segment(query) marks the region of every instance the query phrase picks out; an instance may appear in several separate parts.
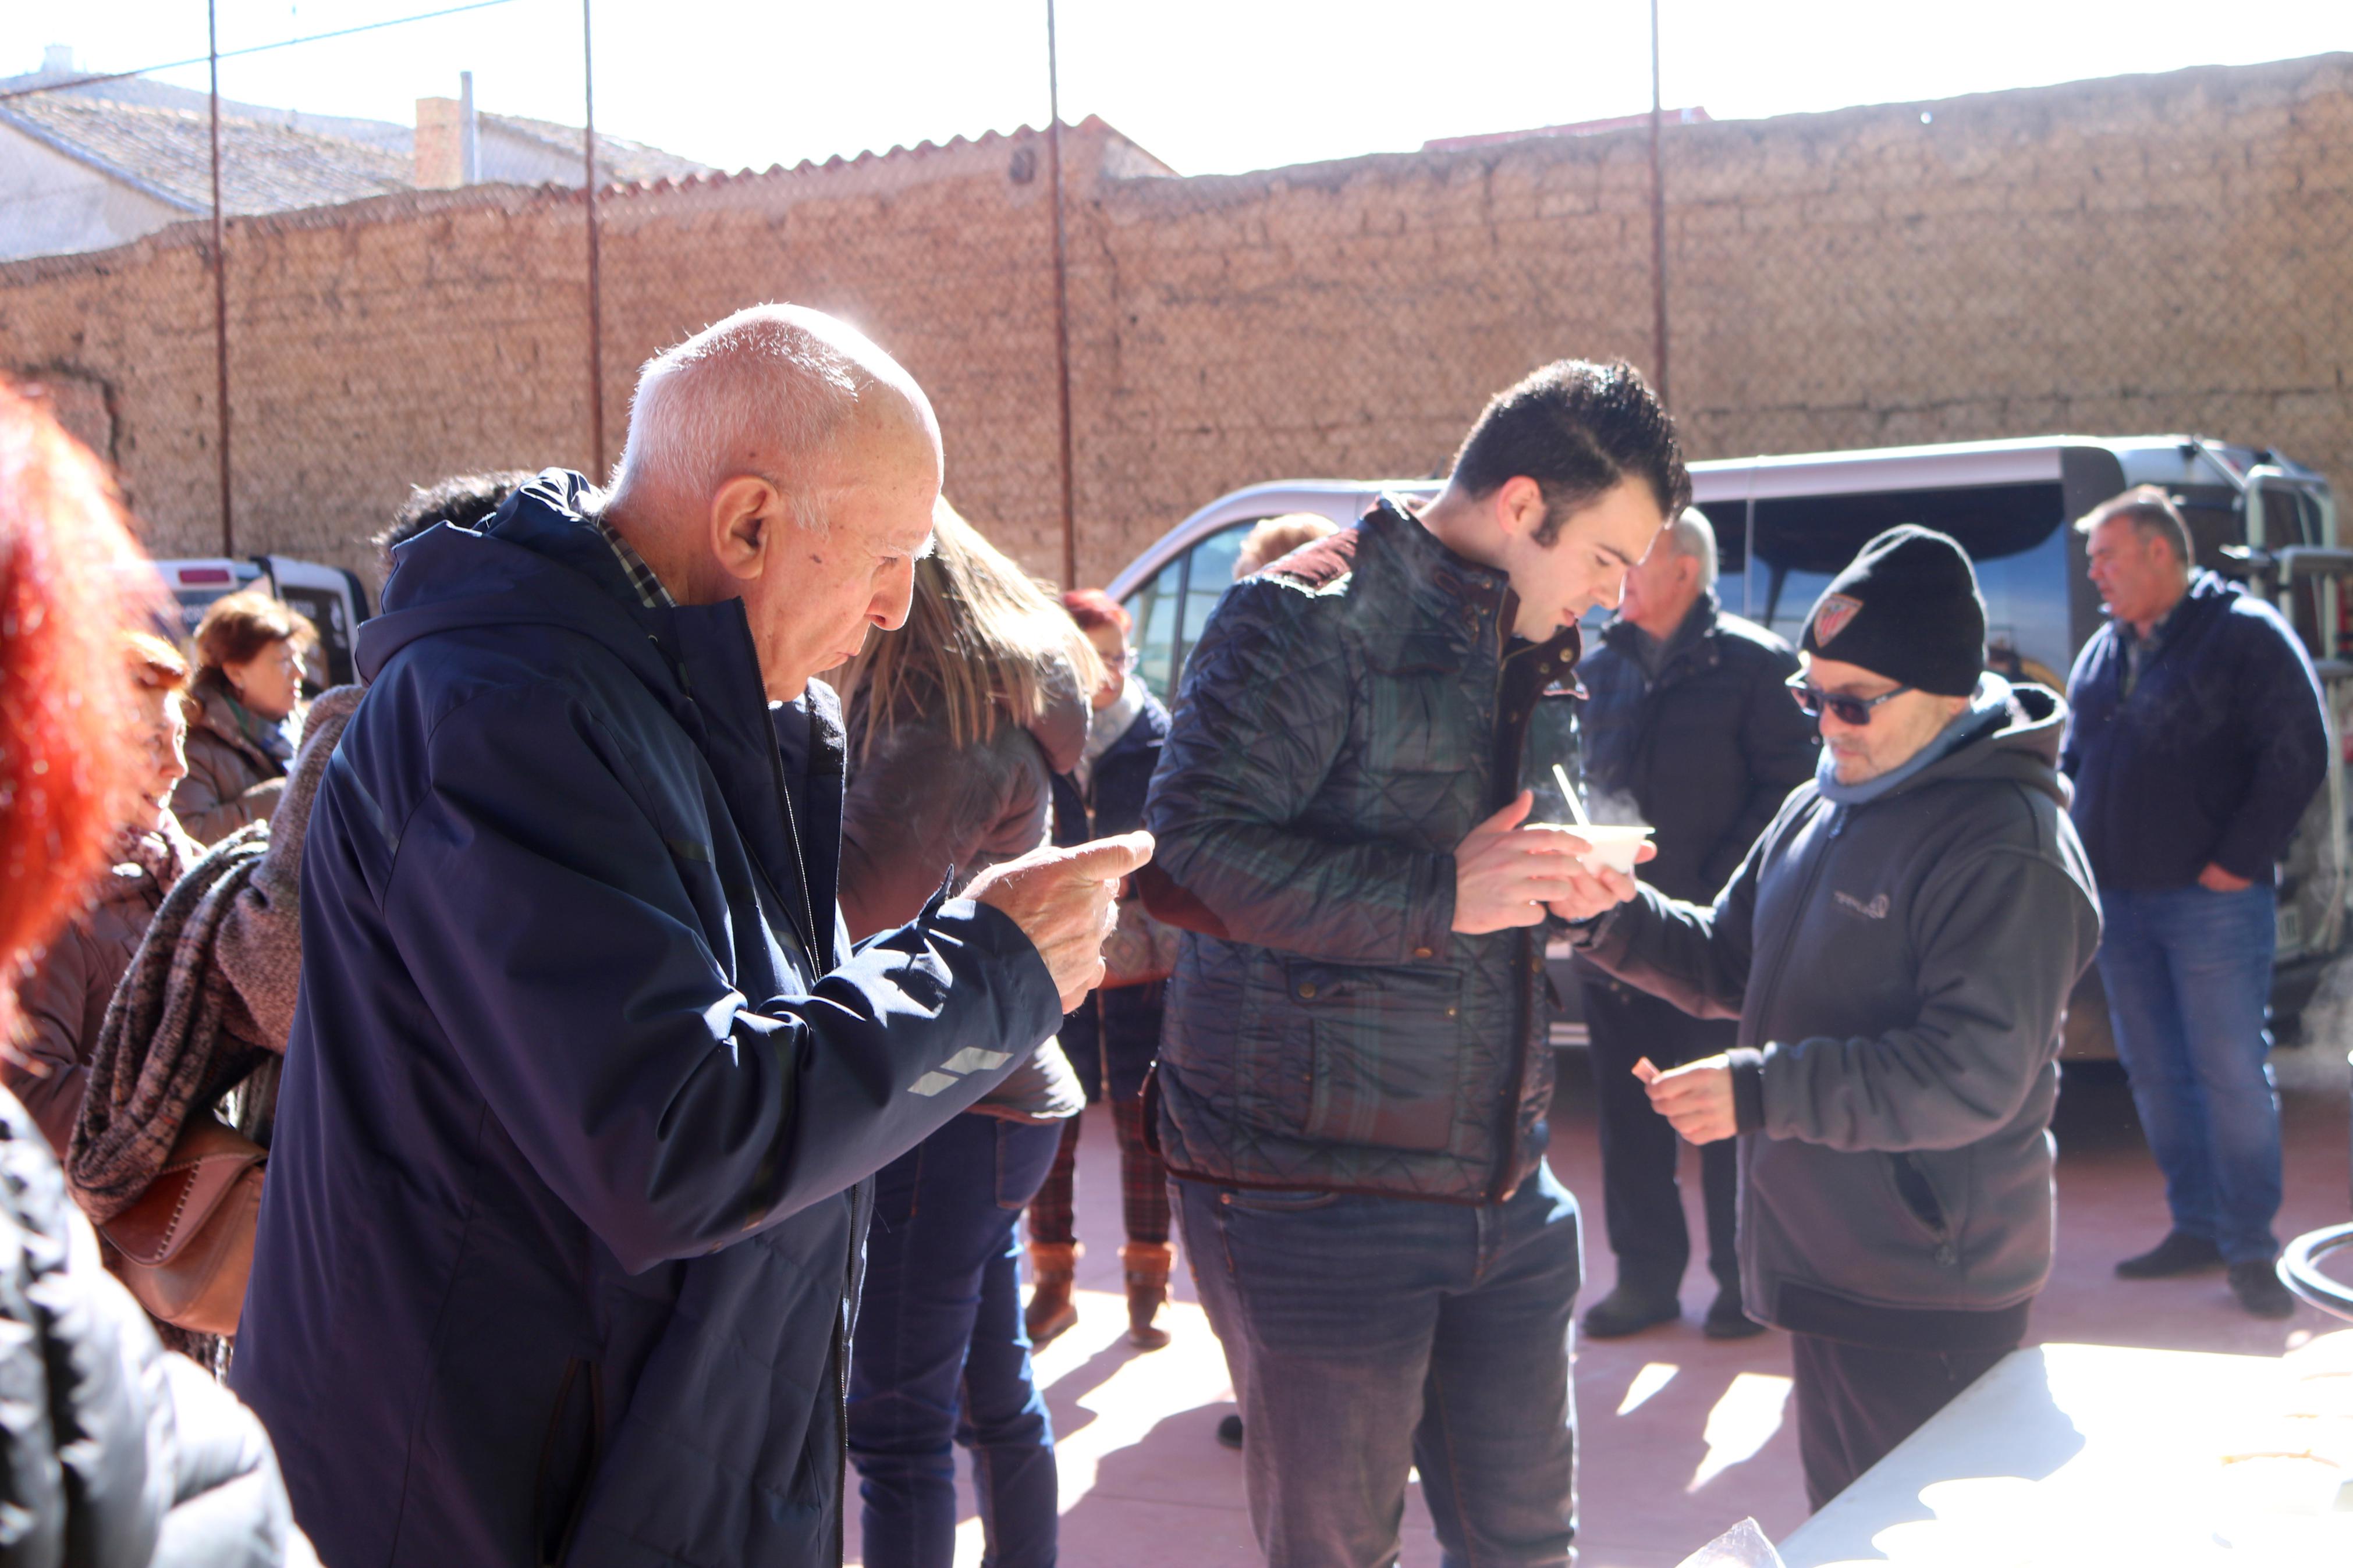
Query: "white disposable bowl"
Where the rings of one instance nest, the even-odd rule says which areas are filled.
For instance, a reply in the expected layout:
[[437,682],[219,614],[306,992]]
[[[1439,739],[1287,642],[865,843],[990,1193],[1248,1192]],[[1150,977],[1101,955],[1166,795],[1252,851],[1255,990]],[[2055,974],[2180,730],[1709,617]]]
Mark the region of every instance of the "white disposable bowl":
[[1578,858],[1588,872],[1605,867],[1632,876],[1640,847],[1649,839],[1651,828],[1639,825],[1595,825],[1589,826],[1561,823],[1562,827],[1592,846],[1592,853]]

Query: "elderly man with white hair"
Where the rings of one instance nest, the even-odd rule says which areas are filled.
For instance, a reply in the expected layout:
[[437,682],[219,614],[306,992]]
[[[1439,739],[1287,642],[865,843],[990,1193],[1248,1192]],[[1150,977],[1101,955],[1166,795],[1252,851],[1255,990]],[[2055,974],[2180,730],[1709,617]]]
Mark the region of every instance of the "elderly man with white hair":
[[[1580,715],[1587,787],[1597,799],[1614,797],[1652,826],[1659,853],[1644,878],[1669,896],[1705,902],[1725,884],[1790,790],[1814,774],[1819,740],[1782,688],[1799,660],[1781,637],[1723,609],[1715,589],[1719,562],[1715,533],[1696,506],[1680,513],[1628,575],[1619,610],[1577,672],[1590,697]],[[1614,1289],[1585,1314],[1586,1331],[1595,1338],[1622,1337],[1675,1319],[1691,1247],[1677,1177],[1678,1141],[1631,1071],[1642,1058],[1663,1068],[1718,1055],[1734,1045],[1735,1024],[1695,1016],[1588,965],[1579,964],[1598,1100],[1606,1233],[1618,1267]],[[1700,1151],[1708,1268],[1717,1289],[1702,1325],[1711,1338],[1739,1338],[1760,1331],[1743,1310],[1736,1238],[1736,1166],[1729,1142]]]
[[1098,981],[1113,885],[1149,854],[1143,836],[1024,857],[850,951],[835,909],[844,759],[839,704],[815,677],[903,617],[942,482],[939,430],[922,391],[883,351],[837,320],[770,305],[722,321],[646,366],[610,499],[568,471],[541,473],[477,532],[444,524],[399,547],[383,616],[361,629],[359,663],[370,684],[319,791],[304,861],[303,976],[233,1381],[276,1437],[299,1518],[332,1563],[816,1564],[840,1561],[842,1393],[871,1174],[977,1100]]

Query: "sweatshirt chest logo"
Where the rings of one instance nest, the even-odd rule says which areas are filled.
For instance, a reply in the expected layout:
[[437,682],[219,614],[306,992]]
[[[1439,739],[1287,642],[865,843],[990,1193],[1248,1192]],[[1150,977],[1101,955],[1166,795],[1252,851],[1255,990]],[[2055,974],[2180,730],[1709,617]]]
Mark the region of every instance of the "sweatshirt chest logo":
[[1884,920],[1890,911],[1890,900],[1884,890],[1865,900],[1847,892],[1833,890],[1833,900],[1838,907],[1859,917],[1873,921]]
[[1819,646],[1827,646],[1852,622],[1863,607],[1862,602],[1846,595],[1829,595],[1822,600],[1815,615],[1812,630],[1815,643]]

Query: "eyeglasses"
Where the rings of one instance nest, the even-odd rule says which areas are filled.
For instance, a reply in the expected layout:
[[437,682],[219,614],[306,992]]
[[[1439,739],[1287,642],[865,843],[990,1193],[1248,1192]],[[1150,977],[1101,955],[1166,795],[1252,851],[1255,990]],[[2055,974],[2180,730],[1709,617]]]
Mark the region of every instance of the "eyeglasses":
[[1841,723],[1855,727],[1867,726],[1872,721],[1874,710],[1890,700],[1915,689],[1901,685],[1881,695],[1868,699],[1828,692],[1808,681],[1802,673],[1789,678],[1784,684],[1794,700],[1807,718],[1819,720],[1826,710]]
[[1139,647],[1131,647],[1125,651],[1122,663],[1123,672],[1133,674],[1140,668],[1142,651]]

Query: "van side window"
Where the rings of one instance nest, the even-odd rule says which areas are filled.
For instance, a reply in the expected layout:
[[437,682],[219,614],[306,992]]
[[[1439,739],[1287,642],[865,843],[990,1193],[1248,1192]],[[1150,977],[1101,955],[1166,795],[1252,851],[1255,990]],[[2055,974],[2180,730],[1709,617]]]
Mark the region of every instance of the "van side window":
[[1210,613],[1232,582],[1233,568],[1243,537],[1259,519],[1235,522],[1197,543],[1130,594],[1124,603],[1134,620],[1131,639],[1139,655],[1138,675],[1154,695],[1165,702],[1173,701],[1188,654],[1204,629]]
[[1171,700],[1174,650],[1185,560],[1182,556],[1168,563],[1128,596],[1124,604],[1132,617],[1131,644],[1138,655],[1137,675],[1152,693],[1165,702]]

